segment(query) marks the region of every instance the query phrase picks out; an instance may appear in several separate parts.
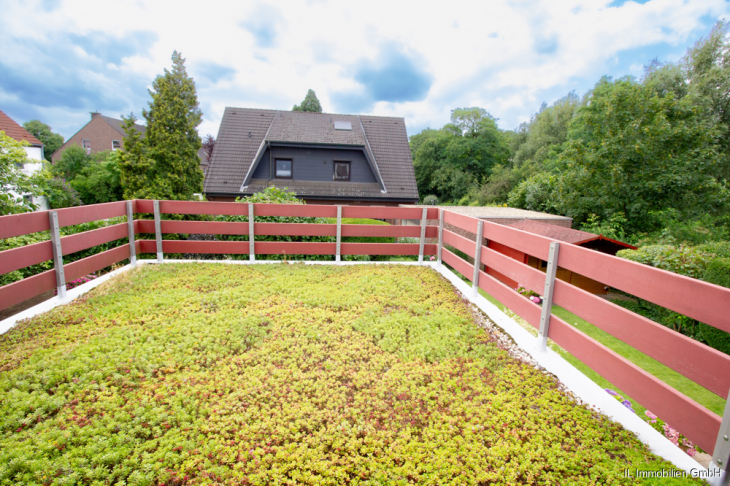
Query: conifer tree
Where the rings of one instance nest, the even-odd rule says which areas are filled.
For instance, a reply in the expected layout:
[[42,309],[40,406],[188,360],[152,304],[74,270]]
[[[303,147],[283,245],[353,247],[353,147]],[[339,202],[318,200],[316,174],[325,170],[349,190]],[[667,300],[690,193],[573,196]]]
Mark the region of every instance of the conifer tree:
[[164,75],[155,78],[150,94],[153,100],[149,103],[149,110],[142,110],[147,126],[145,136],[141,140],[134,129],[133,117],[126,119],[125,130],[127,134],[121,167],[125,198],[144,198],[186,200],[192,199],[194,193],[202,192],[203,175],[197,153],[201,146],[201,140],[196,130],[203,117],[198,105],[195,85],[192,78],[188,77],[182,56],[176,51],[172,55],[173,66],[171,71],[165,70]]
[[320,103],[314,91],[310,89],[304,99],[300,105],[294,105],[292,111],[311,112],[322,113],[322,108]]

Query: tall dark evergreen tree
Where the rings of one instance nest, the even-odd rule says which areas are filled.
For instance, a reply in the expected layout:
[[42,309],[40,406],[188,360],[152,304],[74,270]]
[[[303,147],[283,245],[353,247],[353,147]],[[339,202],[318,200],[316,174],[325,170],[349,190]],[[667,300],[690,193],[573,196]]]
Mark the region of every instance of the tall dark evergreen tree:
[[300,105],[294,105],[292,111],[311,112],[322,113],[322,108],[320,103],[314,91],[310,89],[307,93],[304,99]]
[[202,116],[197,99],[195,84],[187,74],[182,56],[176,50],[172,56],[173,66],[171,71],[165,70],[164,75],[157,77],[153,83],[153,89],[149,91],[152,98],[148,110],[142,110],[148,128],[143,139],[134,128],[133,116],[126,120],[125,129],[127,133],[121,167],[125,198],[145,198],[187,200],[192,199],[194,193],[202,192],[203,175],[197,153],[201,146],[201,140],[197,132]]

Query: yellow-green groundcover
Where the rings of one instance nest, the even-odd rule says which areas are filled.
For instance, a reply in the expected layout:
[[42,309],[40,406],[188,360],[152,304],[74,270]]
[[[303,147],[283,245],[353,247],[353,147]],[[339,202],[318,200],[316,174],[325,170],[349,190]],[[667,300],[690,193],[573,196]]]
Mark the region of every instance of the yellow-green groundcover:
[[[448,282],[431,269],[411,266],[349,266],[172,264],[160,266],[145,265],[107,282],[79,300],[22,324],[0,337],[0,484],[180,485],[185,484],[354,484],[369,485],[392,484],[634,484],[636,480],[623,474],[626,469],[672,469],[670,464],[652,455],[633,434],[560,393],[553,378],[508,356],[474,321],[470,310]],[[692,482],[688,479],[663,480],[661,484]]]

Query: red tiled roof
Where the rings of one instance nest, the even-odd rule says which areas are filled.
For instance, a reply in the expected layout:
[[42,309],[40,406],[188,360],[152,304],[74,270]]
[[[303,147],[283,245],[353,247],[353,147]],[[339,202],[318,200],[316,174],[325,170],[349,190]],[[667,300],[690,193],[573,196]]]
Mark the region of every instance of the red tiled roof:
[[599,240],[608,241],[625,248],[636,249],[635,246],[613,239],[591,233],[553,225],[528,219],[506,225],[514,228],[556,240],[578,245],[592,241]]
[[0,111],[0,131],[4,131],[7,136],[19,141],[26,140],[33,146],[43,147],[43,143],[14,121],[8,116],[4,112]]
[[558,226],[527,219],[521,221],[509,224],[508,226],[542,236],[557,240],[574,244],[578,244],[597,239],[599,236],[591,233]]

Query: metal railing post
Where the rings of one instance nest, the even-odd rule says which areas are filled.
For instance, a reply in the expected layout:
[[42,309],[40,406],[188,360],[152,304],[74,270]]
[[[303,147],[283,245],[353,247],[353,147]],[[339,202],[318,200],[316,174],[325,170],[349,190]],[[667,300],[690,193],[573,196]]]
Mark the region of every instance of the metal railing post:
[[730,395],[729,393],[724,412],[713,455],[713,462],[730,475],[730,470],[727,463],[730,459]]
[[480,220],[478,223],[476,241],[474,260],[475,258],[472,284],[473,291],[476,295],[478,292],[479,275],[480,265],[481,251],[483,235],[483,221]]
[[128,234],[130,250],[130,264],[134,267],[136,264],[135,234],[134,228],[133,211],[132,207],[133,205],[133,201],[127,201],[127,214]]
[[537,350],[545,352],[547,348],[547,343],[554,290],[556,275],[560,243],[556,242],[551,242],[550,247],[546,272],[540,323],[538,334]]
[[336,262],[341,262],[341,226],[342,206],[337,206],[337,221],[336,244]]
[[249,214],[248,218],[249,222],[249,257],[250,261],[255,261],[255,249],[254,226],[254,204],[249,202]]
[[56,211],[49,211],[50,232],[51,236],[52,247],[57,289],[57,294],[60,299],[64,299],[66,296],[66,288],[62,254],[62,250],[60,238],[60,228],[58,220],[58,216]]
[[163,263],[164,259],[162,243],[161,222],[159,201],[153,201],[156,241],[157,263]]
[[439,213],[439,224],[438,243],[438,247],[437,256],[438,264],[441,265],[442,263],[443,236],[444,224],[444,210],[440,208]]
[[425,236],[427,219],[427,212],[428,208],[423,208],[422,212],[421,225],[420,239],[419,244],[419,257],[418,261],[423,263],[424,250],[425,240]]

